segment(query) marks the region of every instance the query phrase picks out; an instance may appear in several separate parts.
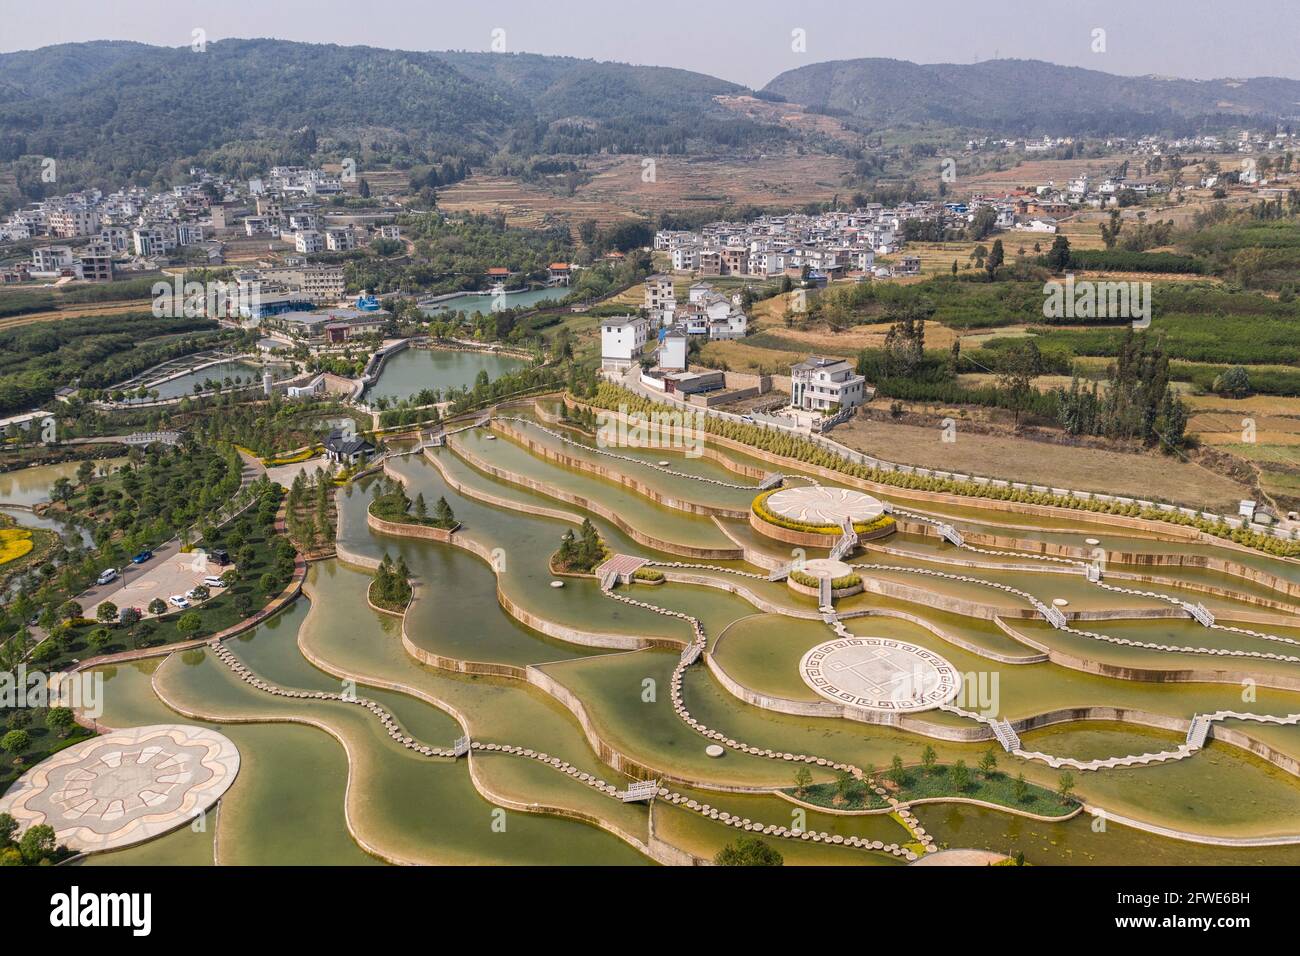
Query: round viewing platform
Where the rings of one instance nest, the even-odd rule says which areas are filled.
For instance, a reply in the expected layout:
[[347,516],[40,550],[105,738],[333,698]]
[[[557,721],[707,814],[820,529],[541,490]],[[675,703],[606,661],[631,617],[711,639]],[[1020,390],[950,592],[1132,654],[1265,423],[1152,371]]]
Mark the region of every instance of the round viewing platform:
[[842,536],[845,519],[850,520],[861,541],[887,536],[895,530],[895,520],[886,513],[884,502],[865,492],[851,488],[819,485],[789,487],[761,494],[754,499],[750,514],[750,525],[761,534],[790,544],[829,548]]

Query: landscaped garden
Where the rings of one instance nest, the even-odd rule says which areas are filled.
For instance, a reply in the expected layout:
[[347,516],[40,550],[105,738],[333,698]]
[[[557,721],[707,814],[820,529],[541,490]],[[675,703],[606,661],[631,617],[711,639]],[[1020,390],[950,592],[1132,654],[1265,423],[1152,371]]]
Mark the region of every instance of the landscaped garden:
[[[147,609],[119,608],[105,601],[94,621],[83,617],[81,606],[74,600],[66,600],[55,609],[52,622],[42,612],[42,623],[49,636],[31,648],[30,660],[36,665],[51,671],[83,658],[198,639],[232,627],[268,603],[283,590],[293,574],[296,552],[287,538],[274,534],[274,523],[282,491],[270,485],[262,493],[257,504],[220,529],[213,529],[200,543],[210,553],[221,548],[229,553],[235,568],[219,574],[228,584],[219,588],[198,587],[211,596],[185,609],[174,609],[158,598]],[[13,638],[19,647],[31,644],[25,630]]]
[[393,613],[402,613],[409,604],[412,594],[410,579],[411,575],[404,558],[400,554],[395,563],[386,552],[375,572],[374,578],[368,590],[369,600],[376,606]]
[[421,491],[413,502],[399,483],[387,479],[376,484],[369,510],[374,517],[391,522],[416,525],[449,531],[453,530],[459,525],[445,497],[439,497],[431,511]]
[[902,804],[928,800],[958,799],[975,800],[1040,816],[1063,817],[1074,814],[1079,804],[1073,797],[1074,779],[1068,770],[1059,775],[1056,792],[1025,779],[1022,773],[1014,777],[998,768],[998,751],[991,747],[983,753],[976,767],[970,767],[961,759],[950,765],[938,764],[935,748],[926,745],[920,766],[904,766],[901,757],[895,756],[889,769],[879,773],[867,767],[864,780],[856,780],[848,773],[840,773],[834,782],[814,783],[806,767],[797,771],[795,786],[783,791],[802,801],[820,807],[846,811],[883,809],[891,804],[875,790],[881,788]]

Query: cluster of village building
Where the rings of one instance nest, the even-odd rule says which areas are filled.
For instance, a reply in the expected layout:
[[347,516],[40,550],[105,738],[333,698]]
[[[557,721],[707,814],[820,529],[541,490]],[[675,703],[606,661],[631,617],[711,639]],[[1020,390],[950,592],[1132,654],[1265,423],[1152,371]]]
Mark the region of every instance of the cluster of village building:
[[[725,392],[727,385],[723,371],[690,368],[691,343],[740,338],[747,332],[748,319],[741,307],[741,294],[723,295],[710,282],[698,281],[689,286],[687,300],[678,304],[672,275],[659,274],[648,277],[644,284],[644,306],[637,314],[609,317],[601,320],[602,370],[615,375],[626,373],[635,366],[645,366],[639,377],[648,388],[685,397]],[[868,398],[865,380],[843,359],[812,356],[791,367],[791,406],[796,409],[824,414],[850,410]]]
[[[0,224],[0,241],[59,240],[33,247],[30,262],[19,262],[0,270],[0,280],[7,282],[69,279],[108,281],[118,276],[152,272],[179,256],[191,263],[221,265],[232,251],[240,258],[250,249],[291,250],[297,256],[353,250],[376,239],[399,240],[400,230],[388,216],[325,208],[321,203],[345,191],[340,177],[315,168],[274,166],[266,177],[239,183],[197,167],[191,170],[192,181],[158,193],[137,185],[106,194],[96,188],[55,196],[17,210]],[[318,282],[303,283],[318,302],[332,295],[317,288]]]

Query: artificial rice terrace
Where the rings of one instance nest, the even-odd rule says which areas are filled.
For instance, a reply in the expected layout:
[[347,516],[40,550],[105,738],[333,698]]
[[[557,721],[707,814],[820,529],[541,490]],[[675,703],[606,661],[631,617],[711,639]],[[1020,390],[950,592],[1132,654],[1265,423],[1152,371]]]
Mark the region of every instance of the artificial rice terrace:
[[[337,557],[310,564],[303,600],[238,638],[106,667],[104,729],[186,723],[222,733],[239,749],[239,768],[215,824],[84,857],[84,863],[706,863],[738,836],[761,836],[791,864],[903,865],[950,848],[985,849],[1040,864],[1141,863],[1208,864],[1300,863],[1300,563],[1171,522],[884,485],[708,436],[698,456],[674,447],[603,447],[573,412],[583,401],[559,395],[499,407],[472,426],[390,449],[378,472],[338,490]],[[459,525],[452,531],[373,517],[368,504],[391,482],[431,503],[445,497]],[[610,555],[588,575],[550,570],[562,534],[592,522]],[[410,567],[415,595],[403,614],[368,604],[372,573],[386,553]]]

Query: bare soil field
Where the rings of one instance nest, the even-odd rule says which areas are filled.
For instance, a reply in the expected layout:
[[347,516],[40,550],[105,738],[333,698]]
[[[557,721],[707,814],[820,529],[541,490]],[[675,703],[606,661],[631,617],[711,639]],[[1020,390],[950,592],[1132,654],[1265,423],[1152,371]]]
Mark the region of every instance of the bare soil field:
[[653,181],[643,179],[642,156],[617,156],[585,161],[591,177],[570,195],[510,179],[477,175],[439,191],[439,207],[449,212],[504,213],[510,225],[537,227],[555,216],[573,223],[592,218],[604,227],[631,216],[663,210],[734,203],[788,207],[830,199],[842,189],[842,179],[852,166],[845,158],[781,153],[752,156],[689,157],[656,156]]
[[630,209],[654,212],[700,205],[709,206],[724,203],[787,206],[829,200],[842,189],[842,178],[852,167],[847,159],[815,154],[774,153],[755,156],[684,157],[680,156],[656,157],[654,182],[644,182],[641,157],[630,156],[614,157],[586,184],[577,189],[580,199],[593,199]]
[[806,352],[784,350],[755,347],[738,340],[728,341],[713,341],[704,345],[700,354],[702,364],[711,368],[724,368],[731,371],[744,372],[763,372],[773,374],[790,375],[789,367],[806,358]]
[[771,102],[744,95],[720,95],[713,98],[721,105],[756,122],[781,125],[805,133],[818,133],[848,143],[860,143],[863,137],[847,129],[837,120],[830,116],[807,112],[805,107],[799,104]]
[[1249,487],[1193,464],[1155,452],[1148,454],[1129,454],[1090,448],[1058,445],[1009,436],[964,433],[959,422],[956,442],[943,443],[940,429],[896,423],[878,422],[858,417],[834,430],[833,437],[842,444],[889,460],[927,467],[1068,488],[1150,498],[1156,496],[1198,507],[1235,513],[1238,501],[1251,496]]
[[508,225],[529,228],[540,227],[556,216],[574,223],[587,219],[593,219],[602,226],[614,224],[632,215],[632,210],[603,200],[578,196],[561,196],[513,179],[475,175],[438,192],[438,207],[448,213],[504,214]]
[[90,316],[150,312],[153,300],[147,298],[127,301],[71,305],[66,308],[7,317],[0,320],[0,330],[11,329],[35,323]]

